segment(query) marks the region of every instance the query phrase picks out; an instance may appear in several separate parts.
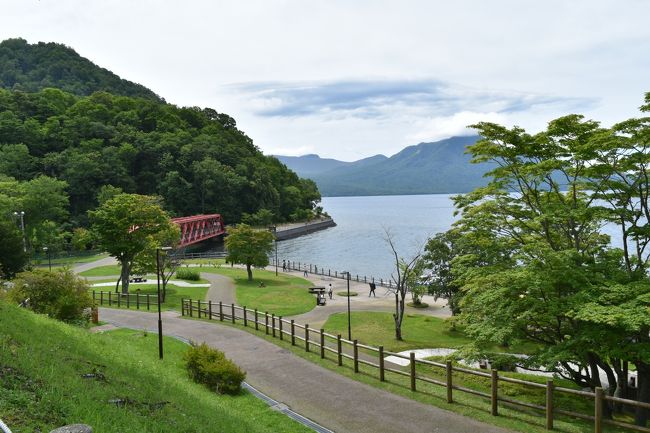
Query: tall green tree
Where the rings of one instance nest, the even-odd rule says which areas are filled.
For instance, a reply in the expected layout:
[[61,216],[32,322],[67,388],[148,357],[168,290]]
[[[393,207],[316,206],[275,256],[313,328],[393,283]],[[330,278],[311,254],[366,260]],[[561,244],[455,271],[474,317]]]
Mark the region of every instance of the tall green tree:
[[272,252],[274,236],[268,230],[257,230],[245,224],[241,224],[235,228],[230,229],[225,241],[225,245],[228,252],[226,259],[228,262],[242,264],[246,266],[247,273],[249,282],[253,280],[252,267],[263,267],[269,265],[269,254]]
[[121,266],[122,293],[128,293],[130,272],[136,257],[147,248],[151,249],[153,238],[162,233],[173,231],[172,222],[155,197],[132,194],[120,194],[105,202],[95,210],[89,212],[90,221],[99,247],[117,259]]
[[24,269],[28,262],[28,257],[23,248],[23,243],[22,234],[12,222],[7,220],[0,220],[0,239],[3,239],[0,243],[0,277],[7,279],[11,278]]

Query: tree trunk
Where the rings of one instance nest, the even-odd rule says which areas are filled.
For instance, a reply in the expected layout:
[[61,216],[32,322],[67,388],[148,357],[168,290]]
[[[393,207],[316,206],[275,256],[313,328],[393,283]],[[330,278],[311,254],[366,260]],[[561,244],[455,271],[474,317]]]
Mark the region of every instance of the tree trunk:
[[119,293],[119,287],[121,280],[121,276],[120,276],[117,281],[116,284],[115,289],[115,293]]
[[247,264],[246,266],[248,278],[248,281],[252,281],[253,280],[253,276],[252,272],[251,265]]
[[130,269],[129,262],[125,260],[122,264],[121,272],[122,288],[122,293],[124,294],[128,294],[129,292],[129,285]]
[[[650,403],[650,364],[640,361],[635,362],[637,369],[637,382],[638,388],[637,393],[637,401],[646,403]],[[635,414],[635,424],[639,426],[646,426],[648,418],[648,414],[649,410],[644,408],[637,408]]]

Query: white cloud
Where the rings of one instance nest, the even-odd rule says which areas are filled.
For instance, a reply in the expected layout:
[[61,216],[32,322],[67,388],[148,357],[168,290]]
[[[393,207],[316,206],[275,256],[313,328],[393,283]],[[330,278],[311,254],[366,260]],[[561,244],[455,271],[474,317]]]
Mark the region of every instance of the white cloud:
[[434,117],[423,122],[420,130],[415,133],[407,137],[414,142],[429,142],[438,140],[453,136],[458,136],[475,135],[476,131],[467,126],[480,122],[507,123],[507,116],[503,114],[495,112],[476,112],[462,111],[449,116]]

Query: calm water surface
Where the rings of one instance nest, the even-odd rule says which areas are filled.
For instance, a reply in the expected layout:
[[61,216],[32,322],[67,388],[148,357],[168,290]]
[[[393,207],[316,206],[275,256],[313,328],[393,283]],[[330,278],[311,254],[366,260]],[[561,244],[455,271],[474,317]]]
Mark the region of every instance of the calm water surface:
[[389,278],[394,269],[394,261],[390,248],[387,243],[385,229],[389,230],[392,234],[400,255],[404,257],[410,257],[434,234],[447,230],[454,221],[452,195],[444,194],[432,195],[345,197],[324,197],[321,205],[335,220],[338,226],[294,239],[278,242],[278,258],[304,263],[311,263],[323,268],[340,271],[348,270],[353,274],[366,275],[384,279]]

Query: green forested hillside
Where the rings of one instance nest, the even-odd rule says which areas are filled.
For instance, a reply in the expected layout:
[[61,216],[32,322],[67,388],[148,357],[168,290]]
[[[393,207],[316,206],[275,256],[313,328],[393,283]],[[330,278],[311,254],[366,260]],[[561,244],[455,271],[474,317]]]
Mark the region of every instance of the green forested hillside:
[[[0,173],[24,181],[46,175],[66,182],[69,196],[69,210],[73,225],[83,225],[87,210],[96,207],[101,186],[110,185],[129,192],[162,196],[166,208],[174,215],[221,212],[228,222],[236,222],[245,214],[267,209],[280,221],[298,218],[302,212],[311,209],[319,194],[313,182],[301,179],[273,157],[264,156],[247,136],[238,129],[233,118],[210,109],[185,107],[99,92],[87,97],[77,97],[57,89],[46,89],[36,93],[0,90]],[[0,194],[12,196],[13,192],[0,190]]]
[[97,91],[106,91],[118,95],[140,97],[160,101],[161,99],[152,91],[142,85],[125,80],[108,70],[97,66],[87,59],[80,56],[71,48],[61,44],[40,42],[36,44],[29,44],[23,39],[8,39],[0,43],[0,87],[29,92],[36,92],[46,88],[58,88],[70,93],[80,96],[87,96]]

